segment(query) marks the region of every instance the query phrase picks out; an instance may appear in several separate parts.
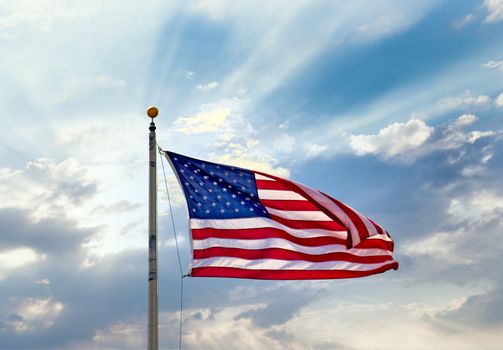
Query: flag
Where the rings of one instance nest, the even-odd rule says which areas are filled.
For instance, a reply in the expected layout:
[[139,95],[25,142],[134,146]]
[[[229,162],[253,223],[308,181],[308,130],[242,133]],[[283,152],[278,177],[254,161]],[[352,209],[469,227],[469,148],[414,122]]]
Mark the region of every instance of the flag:
[[190,277],[223,277],[265,279],[329,279],[362,277],[384,272],[390,269],[398,269],[398,262],[393,259],[393,240],[381,226],[345,204],[321,192],[294,181],[252,170],[204,161],[171,152],[163,151],[174,171],[183,190],[188,206],[192,248],[192,259],[190,269]]

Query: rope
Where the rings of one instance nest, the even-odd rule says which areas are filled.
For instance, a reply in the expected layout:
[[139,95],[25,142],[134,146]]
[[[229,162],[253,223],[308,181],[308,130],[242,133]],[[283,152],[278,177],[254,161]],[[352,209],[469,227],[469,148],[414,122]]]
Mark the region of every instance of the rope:
[[172,207],[169,190],[168,188],[163,159],[163,154],[164,152],[157,143],[158,150],[161,156],[161,162],[166,191],[169,205],[169,209],[175,242],[177,254],[180,276],[180,306],[179,329],[179,350],[183,349],[182,348],[182,342],[183,310],[184,280],[183,279],[189,275],[183,275],[181,261],[178,241],[173,213]]

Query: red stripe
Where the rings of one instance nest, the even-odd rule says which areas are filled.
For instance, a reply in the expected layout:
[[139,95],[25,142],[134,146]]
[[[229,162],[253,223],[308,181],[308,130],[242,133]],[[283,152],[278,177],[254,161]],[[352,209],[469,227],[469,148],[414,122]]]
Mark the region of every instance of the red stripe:
[[379,225],[372,220],[368,218],[367,218],[374,226],[378,232],[380,234],[384,234],[385,232],[380,225]]
[[295,220],[285,219],[270,213],[269,214],[272,219],[288,227],[296,229],[321,229],[337,231],[346,231],[346,228],[334,221],[317,221],[299,220]]
[[340,261],[344,261],[365,264],[381,263],[392,259],[393,258],[389,255],[360,256],[344,252],[336,252],[312,255],[280,248],[268,248],[257,250],[252,250],[237,248],[214,247],[200,250],[194,250],[193,253],[194,259],[202,259],[216,257],[234,257],[248,260],[265,259],[271,259],[284,260],[317,262]]
[[382,273],[391,269],[398,270],[398,262],[394,262],[386,265],[373,270],[365,271],[330,270],[249,270],[236,268],[222,267],[207,267],[193,268],[190,275],[193,277],[215,277],[234,278],[282,280],[324,279],[357,278]]
[[364,241],[368,236],[369,238],[369,233],[365,225],[359,216],[350,208],[341,202],[323,193],[321,193],[331,200],[342,209],[344,213],[348,216],[355,226],[357,230],[358,234],[360,238],[360,241]]
[[305,246],[321,246],[333,244],[345,245],[345,240],[340,238],[327,236],[308,238],[301,238],[293,236],[282,230],[274,228],[264,228],[242,229],[235,230],[223,229],[204,228],[202,229],[192,229],[192,238],[195,240],[201,240],[209,238],[240,239],[248,239],[252,240],[255,239],[278,238],[284,239],[297,244]]
[[318,207],[312,203],[306,200],[268,200],[260,199],[260,201],[264,206],[269,207],[274,209],[294,211],[319,211]]
[[257,180],[256,181],[256,185],[257,189],[264,190],[284,190],[291,191],[291,189],[281,183],[277,181]]
[[366,239],[356,246],[355,248],[360,249],[382,249],[387,250],[391,252],[393,252],[394,244],[392,241],[387,241],[379,239]]

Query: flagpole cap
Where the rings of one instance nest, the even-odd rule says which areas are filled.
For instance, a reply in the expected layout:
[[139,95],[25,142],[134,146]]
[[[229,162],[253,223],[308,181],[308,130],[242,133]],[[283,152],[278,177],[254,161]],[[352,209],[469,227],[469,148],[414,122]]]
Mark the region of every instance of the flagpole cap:
[[150,106],[146,111],[147,116],[152,119],[157,117],[159,112],[157,107],[153,106]]

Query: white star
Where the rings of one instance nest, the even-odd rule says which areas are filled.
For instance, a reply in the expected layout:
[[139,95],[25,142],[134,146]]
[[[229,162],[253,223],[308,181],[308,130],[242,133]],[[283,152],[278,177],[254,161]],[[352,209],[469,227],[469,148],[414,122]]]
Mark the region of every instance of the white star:
[[226,205],[229,206],[230,206],[230,202],[226,202]]
[[194,212],[197,210],[194,208],[191,210]]
[[206,200],[207,200],[208,197],[207,196],[203,196],[203,199]]
[[217,182],[213,182],[213,185],[217,185]]
[[218,181],[221,182],[224,180],[220,178],[219,179]]
[[224,172],[224,176],[228,176],[228,172]]
[[254,211],[254,209],[253,208],[249,208],[250,211]]
[[223,196],[219,195],[217,197],[218,199],[222,199],[220,198]]
[[232,194],[232,198],[236,198],[236,195],[234,194]]
[[206,181],[209,177],[207,176],[203,176],[203,177]]
[[233,211],[238,212],[239,212],[239,209],[237,208]]
[[205,212],[208,213],[211,211],[207,209]]
[[213,201],[212,206],[215,207],[216,205],[215,201],[214,203]]
[[223,191],[226,192],[228,190],[225,188],[223,188]]
[[187,162],[185,165],[184,163],[184,167],[188,167],[188,166]]
[[242,206],[243,205],[246,203],[243,201],[240,202]]
[[174,158],[175,161],[179,160],[177,159],[179,158]]
[[223,213],[226,211],[223,209],[220,210],[222,214]]
[[214,191],[210,188],[208,191],[211,193]]

